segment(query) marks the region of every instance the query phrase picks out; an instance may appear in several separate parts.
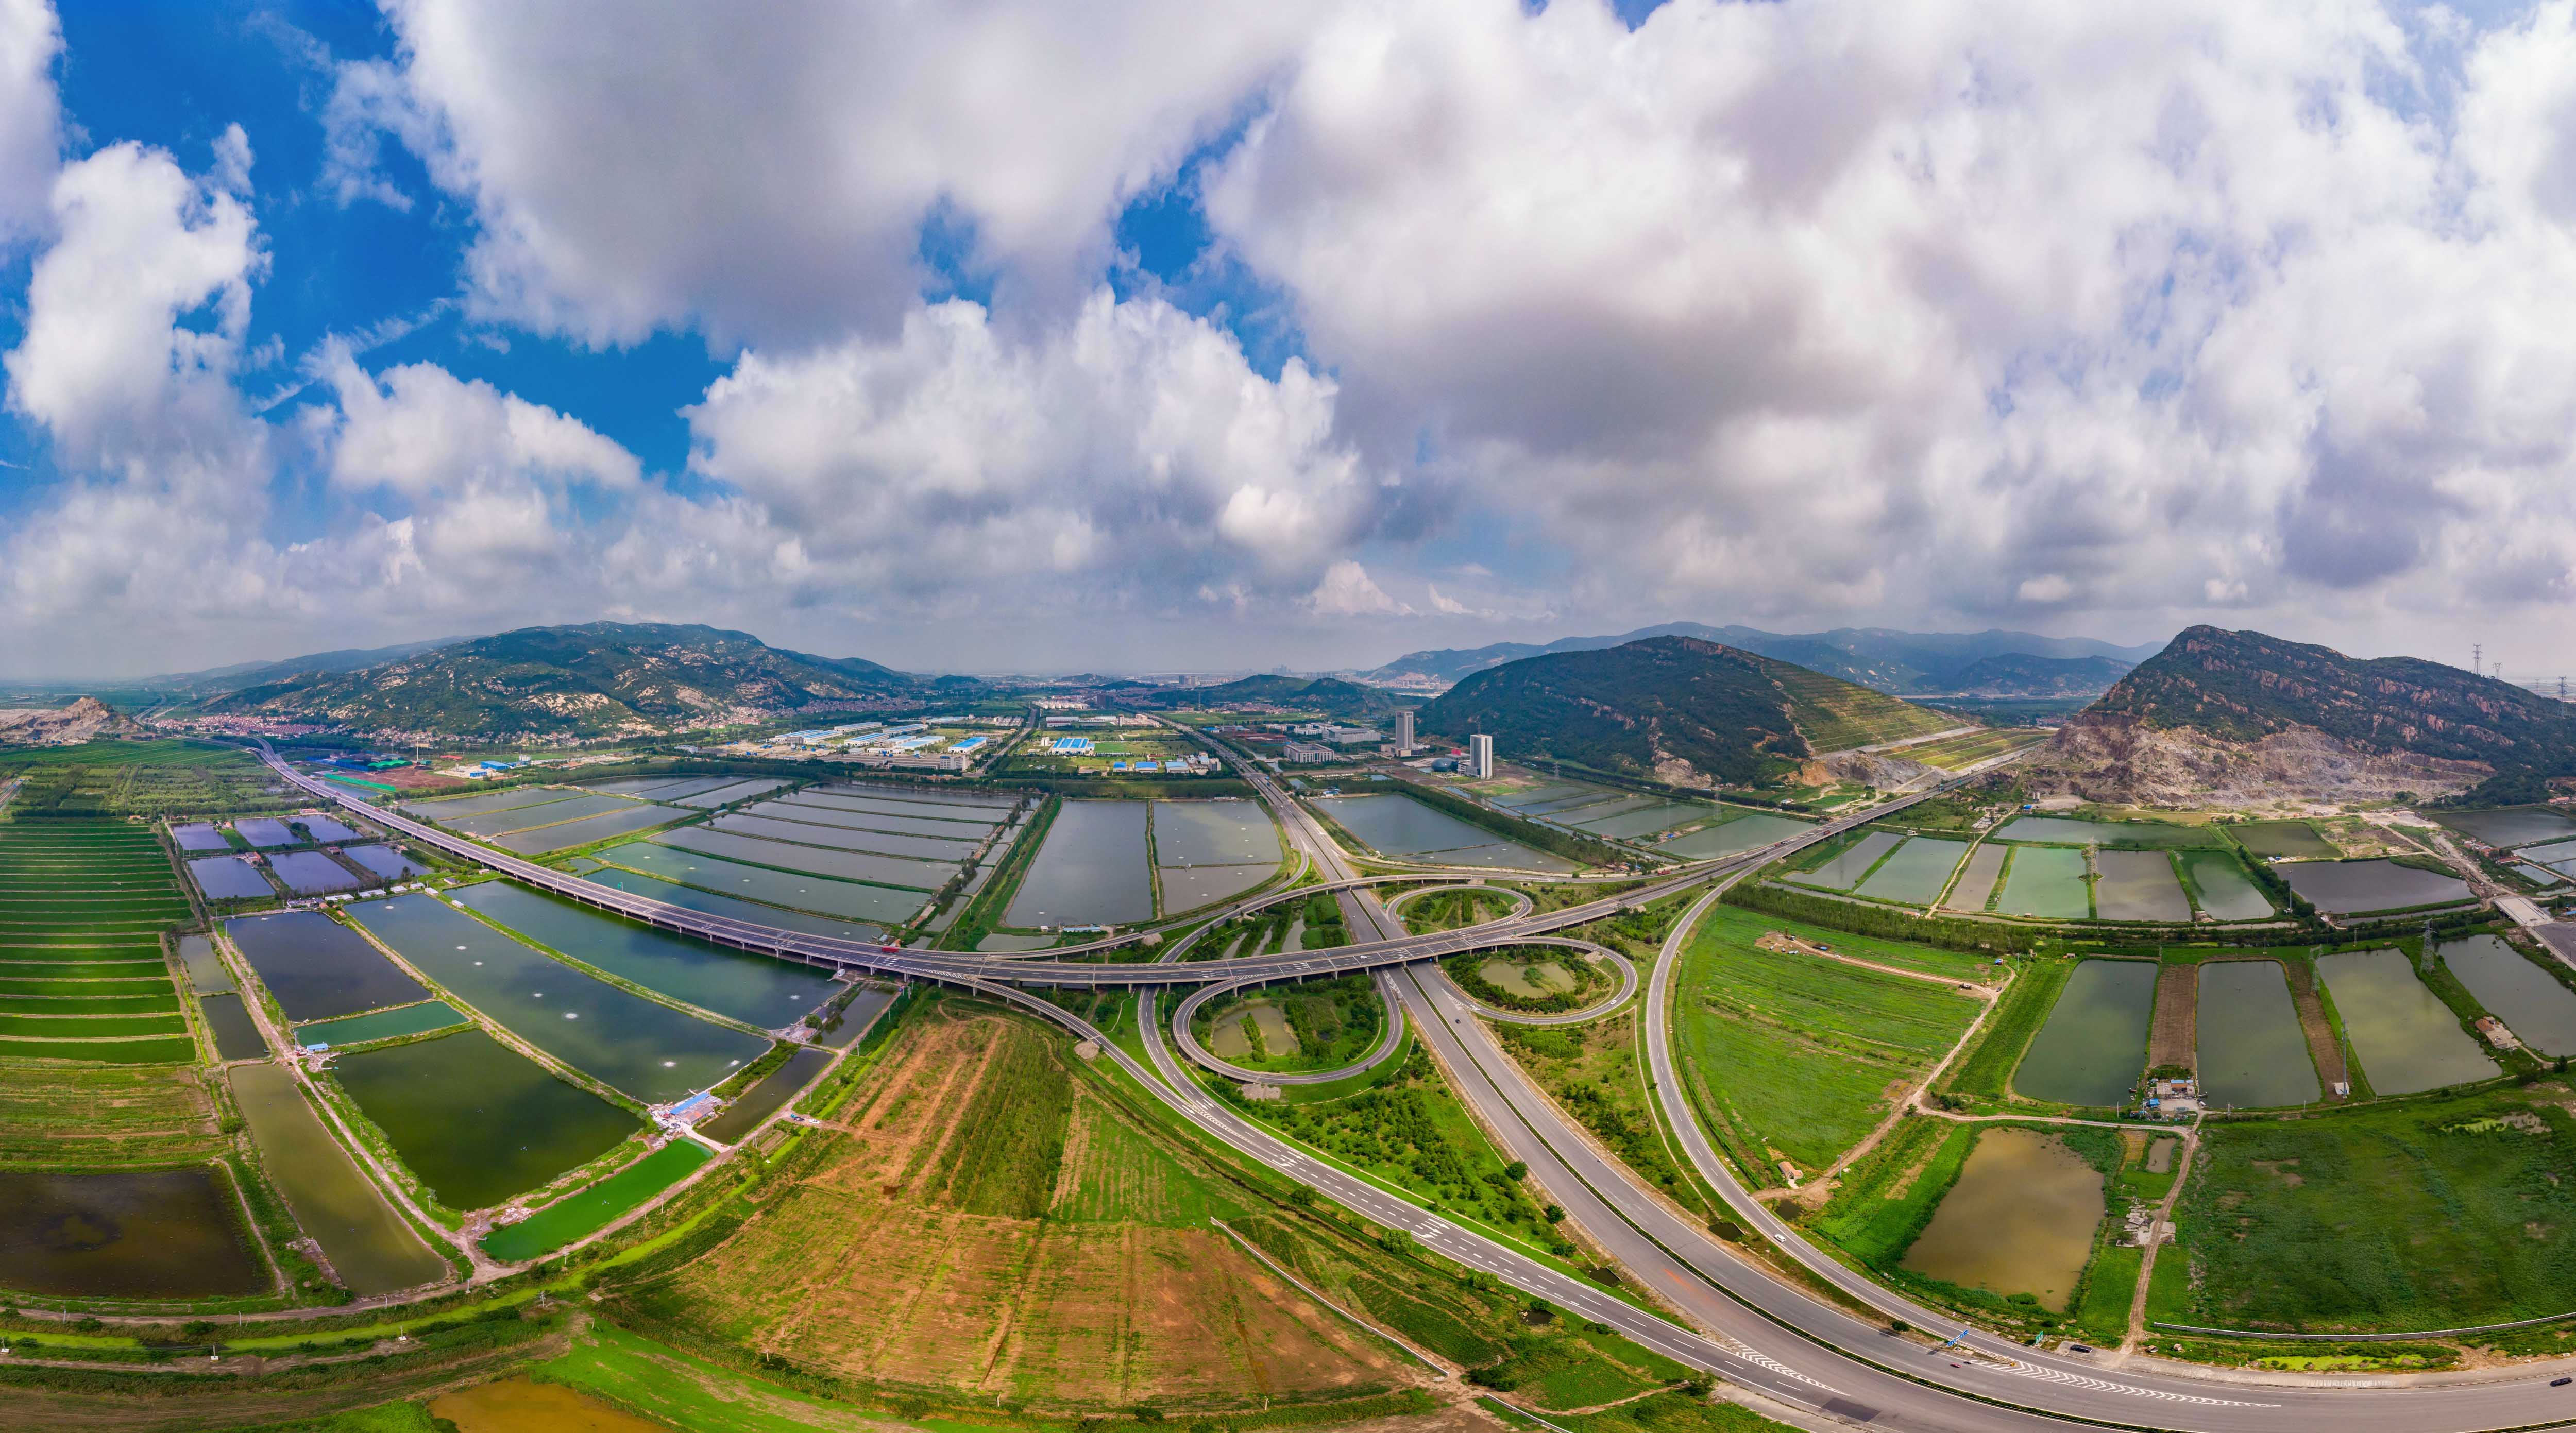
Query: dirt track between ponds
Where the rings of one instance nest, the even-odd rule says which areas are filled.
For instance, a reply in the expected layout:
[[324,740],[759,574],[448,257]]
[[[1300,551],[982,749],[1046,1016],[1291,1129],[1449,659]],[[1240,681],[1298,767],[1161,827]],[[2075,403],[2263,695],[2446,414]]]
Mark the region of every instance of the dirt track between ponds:
[[2151,1071],[2175,1067],[2196,1071],[2196,1021],[2198,964],[2166,964],[2160,971],[2156,992],[2148,1062]]
[[2329,1100],[2344,1098],[2333,1093],[2338,1084],[2348,1088],[2349,1075],[2341,1046],[2335,1038],[2318,991],[2313,967],[2303,961],[2285,960],[2283,964],[2304,1035]]

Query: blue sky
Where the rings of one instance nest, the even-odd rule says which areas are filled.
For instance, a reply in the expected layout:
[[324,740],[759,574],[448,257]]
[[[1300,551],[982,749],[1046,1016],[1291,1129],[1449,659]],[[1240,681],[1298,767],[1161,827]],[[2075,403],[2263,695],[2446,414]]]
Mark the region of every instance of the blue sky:
[[2167,6],[2149,14],[1931,0],[1893,26],[1866,4],[1441,0],[1228,9],[1163,0],[905,10],[781,6],[727,18],[695,7],[445,0],[241,6],[4,3],[0,102],[0,675],[108,676],[596,616],[720,622],[811,649],[954,669],[1351,667],[1407,650],[1694,619],[1770,626],[2016,627],[2140,642],[2203,619],[2382,652],[2487,644],[2539,672],[2560,659],[2576,577],[2569,225],[2576,170],[2576,21],[2565,6]]

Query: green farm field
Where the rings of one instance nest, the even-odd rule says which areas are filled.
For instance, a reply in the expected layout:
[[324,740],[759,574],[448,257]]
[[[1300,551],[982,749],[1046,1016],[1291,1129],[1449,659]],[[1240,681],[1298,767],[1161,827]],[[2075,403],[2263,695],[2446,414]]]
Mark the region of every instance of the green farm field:
[[[1775,1161],[1784,1156],[1804,1172],[1827,1167],[1883,1118],[1893,1098],[1947,1051],[1977,1016],[1979,1002],[1941,983],[1875,970],[1803,952],[1759,949],[1756,940],[1781,923],[1745,913],[1745,920],[1711,922],[1695,930],[1683,955],[1677,989],[1676,1036],[1694,1104],[1741,1169],[1767,1182],[1778,1177]],[[1840,953],[1848,948],[1838,933],[1826,939]]]
[[290,809],[303,799],[290,793],[270,791],[279,783],[253,755],[234,747],[182,739],[106,740],[79,745],[0,754],[0,781],[21,777],[25,783],[10,803],[12,811],[45,816],[190,814],[214,811],[249,812]]
[[0,822],[0,1065],[31,1060],[75,1060],[124,1065],[192,1061],[195,1055],[160,940],[161,932],[188,921],[192,914],[167,855],[150,829],[127,821],[53,819]]
[[1901,748],[1886,754],[1894,757],[1955,772],[2002,755],[2044,742],[2049,739],[2049,733],[2033,728],[1999,728],[1952,736]]
[[2564,1313],[2576,1275],[2576,1125],[2565,1107],[2566,1089],[2548,1081],[2528,1088],[2289,1119],[2211,1125],[2177,1211],[2181,1243],[2158,1260],[2185,1254],[2193,1275],[2187,1316],[2157,1316],[2210,1327],[2310,1331],[2395,1331],[2466,1326]]
[[1951,1069],[1942,1084],[1945,1091],[1975,1100],[2002,1101],[2012,1074],[2048,1016],[2076,963],[2057,959],[2026,963],[2005,991],[1974,1046]]

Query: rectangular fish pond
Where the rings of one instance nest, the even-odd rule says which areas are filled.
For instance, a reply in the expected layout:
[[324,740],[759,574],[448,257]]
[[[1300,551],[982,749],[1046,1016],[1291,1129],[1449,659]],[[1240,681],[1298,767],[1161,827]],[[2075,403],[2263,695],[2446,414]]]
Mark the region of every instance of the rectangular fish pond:
[[2434,812],[2431,818],[2441,825],[2466,834],[2491,847],[2506,849],[2576,837],[2576,820],[2557,810],[2529,806],[2469,811]]
[[2152,961],[2088,960],[2079,963],[2011,1078],[2012,1089],[2029,1098],[2076,1106],[2113,1107],[2127,1104],[2144,1070],[2158,968]]
[[210,823],[199,822],[176,825],[171,828],[171,837],[183,852],[226,852],[232,848],[220,830]]
[[1570,864],[1549,854],[1513,843],[1401,793],[1385,792],[1360,795],[1316,797],[1313,804],[1336,824],[1369,847],[1387,856],[1439,865],[1474,865],[1560,872],[1573,869]]
[[[828,916],[899,925],[926,905],[929,892],[853,883],[809,874],[779,871],[684,851],[654,842],[637,842],[610,848],[602,854],[615,866],[695,889]],[[592,873],[594,880],[610,876],[610,871]]]
[[2245,850],[2259,856],[2301,859],[2335,859],[2343,854],[2309,823],[2302,821],[2239,822],[2226,830]]
[[200,997],[202,1011],[215,1042],[218,1060],[224,1062],[266,1058],[269,1052],[265,1041],[238,993],[228,993]]
[[190,876],[209,900],[271,898],[277,893],[260,871],[241,856],[225,855],[193,858],[186,862]]
[[886,932],[881,926],[780,908],[705,891],[613,867],[605,867],[588,873],[584,878],[601,885],[701,913],[773,928],[863,942],[883,942]]
[[2303,1105],[2317,1101],[2323,1093],[2283,968],[2274,960],[2229,960],[2205,962],[2198,969],[2196,1032],[2196,1074],[2205,1097],[2212,1105],[2234,1108],[2264,1108]]
[[320,851],[297,851],[277,855],[270,859],[272,871],[296,895],[307,896],[354,889],[368,883]]
[[522,855],[541,855],[641,831],[674,819],[672,808],[647,805],[599,814],[573,821],[521,831],[493,838],[492,845]]
[[695,1017],[596,979],[499,932],[424,892],[350,906],[351,914],[390,947],[462,1000],[556,1059],[645,1104],[662,1104],[713,1084],[767,1050],[767,1040]]
[[1943,902],[1944,910],[1983,911],[1992,896],[2008,855],[2013,848],[1989,841],[1978,845]]
[[155,1300],[189,1299],[265,1292],[269,1278],[242,1225],[230,1176],[209,1165],[167,1169],[85,1173],[0,1170],[0,1288],[47,1296]]
[[1278,831],[1266,808],[1256,801],[1162,801],[1152,804],[1152,834],[1157,863],[1167,868],[1212,865],[1276,865],[1282,857]]
[[2528,1047],[2551,1057],[2576,1055],[2576,994],[2559,977],[2496,935],[2482,934],[2440,944],[2436,950],[2441,960],[2486,1010],[2498,1016]]
[[279,1064],[235,1066],[226,1076],[268,1173],[306,1233],[318,1242],[342,1281],[362,1298],[441,1280],[451,1273],[445,1260],[429,1249],[330,1135],[289,1071]]
[[833,1061],[830,1049],[810,1046],[796,1050],[788,1060],[736,1096],[726,1107],[699,1127],[701,1133],[720,1144],[734,1144],[749,1135],[760,1123],[804,1090]]
[[669,997],[765,1029],[793,1024],[839,989],[827,971],[763,955],[727,949],[624,920],[510,883],[495,881],[460,888],[451,894],[456,902],[542,946]]
[[2014,847],[1994,909],[2002,913],[2062,920],[2083,920],[2091,917],[2090,895],[2086,875],[2086,853],[2066,847],[2019,846]]
[[2099,919],[2183,923],[2191,920],[2191,908],[2167,854],[2160,850],[2102,850],[2094,856],[2098,877],[2094,895]]
[[2211,850],[2194,850],[2175,853],[2183,871],[2195,889],[2200,907],[2218,921],[2266,920],[2277,914],[2272,904],[2230,852]]
[[1995,833],[1998,840],[2138,849],[2171,849],[2220,845],[2219,837],[2206,829],[2152,821],[2107,821],[2073,817],[2026,815],[2009,821]]
[[242,818],[234,821],[232,829],[255,848],[285,847],[299,844],[303,840],[282,822],[269,818]]
[[1006,914],[1005,925],[1020,927],[1140,923],[1154,916],[1154,904],[1146,841],[1149,802],[1069,800],[1062,802]]
[[325,1019],[418,1000],[429,993],[357,934],[316,911],[238,917],[226,922],[225,930],[290,1021]]
[[1785,879],[1794,883],[1838,890],[1850,890],[1885,856],[1906,837],[1888,831],[1868,831],[1848,847],[1811,870],[1788,875]]
[[498,1205],[605,1153],[643,1126],[636,1116],[554,1075],[477,1028],[455,1034],[336,1057],[329,1068],[332,1077],[381,1131],[405,1164],[452,1210],[471,1210]]
[[2495,1077],[2500,1069],[2461,1026],[2453,1011],[2419,981],[2405,953],[2394,949],[2331,954],[2315,961],[2373,1092],[2382,1095],[2411,1093]]
[[1938,897],[1969,846],[1963,841],[1918,836],[1907,839],[1855,890],[1855,895],[1920,907]]
[[2030,1294],[2046,1309],[2064,1312],[2080,1280],[2106,1207],[2103,1174],[2057,1137],[2025,1126],[1998,1126],[1982,1129],[1960,1175],[1901,1259],[1901,1267],[1925,1277],[2005,1295]]
[[685,827],[659,834],[657,843],[733,861],[763,865],[782,870],[914,889],[924,895],[939,888],[959,867],[959,861],[936,862],[822,848],[747,837],[695,827]]
[[397,881],[425,873],[427,869],[395,848],[379,844],[344,846],[340,853],[342,857],[354,863],[384,881]]
[[1811,823],[1792,817],[1754,812],[1663,840],[1654,848],[1662,854],[1686,860],[1710,860],[1755,849],[1802,833]]
[[2393,910],[2468,900],[2468,886],[2456,876],[2400,864],[2390,859],[2293,862],[2276,867],[2293,891],[2328,915]]
[[293,1032],[297,1044],[305,1048],[340,1047],[422,1033],[465,1023],[467,1018],[442,1001],[433,1000],[366,1014],[296,1026]]

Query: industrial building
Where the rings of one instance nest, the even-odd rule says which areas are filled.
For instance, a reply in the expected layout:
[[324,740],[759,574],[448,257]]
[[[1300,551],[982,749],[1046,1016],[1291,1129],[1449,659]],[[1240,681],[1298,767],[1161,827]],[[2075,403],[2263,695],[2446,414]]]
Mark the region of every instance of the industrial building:
[[1283,755],[1285,761],[1296,764],[1314,764],[1332,762],[1340,756],[1332,747],[1317,743],[1292,740],[1284,744]]

